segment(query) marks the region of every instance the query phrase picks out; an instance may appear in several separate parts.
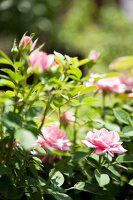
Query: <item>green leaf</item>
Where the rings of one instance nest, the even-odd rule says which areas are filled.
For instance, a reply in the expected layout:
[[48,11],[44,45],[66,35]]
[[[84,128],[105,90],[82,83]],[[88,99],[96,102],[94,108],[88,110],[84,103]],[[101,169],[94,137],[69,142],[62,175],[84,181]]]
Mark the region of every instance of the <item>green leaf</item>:
[[111,131],[115,131],[119,132],[120,131],[120,127],[116,124],[109,123],[105,123],[105,128],[106,128]]
[[19,73],[14,72],[10,69],[6,69],[4,68],[5,69],[0,69],[2,71],[8,74],[11,79],[15,81],[21,81],[23,79],[23,75],[22,77]]
[[96,184],[90,183],[92,184],[88,183],[85,182],[81,181],[79,181],[81,182],[77,182],[74,186],[75,189],[83,191],[88,192],[95,194],[102,195],[102,191],[100,187],[99,188]]
[[95,168],[98,166],[98,162],[93,158],[91,157],[87,157],[86,160],[89,165]]
[[89,93],[94,92],[99,88],[96,86],[88,86],[90,87],[85,87],[81,90],[80,91],[80,95],[86,94]]
[[50,194],[57,200],[72,200],[71,197],[64,193],[62,193],[51,191]]
[[116,159],[117,162],[120,163],[133,163],[133,156],[125,154],[121,155],[119,155]]
[[71,77],[76,77],[79,81],[82,75],[82,73],[80,69],[76,67],[71,66],[69,70],[67,70],[67,74],[72,76],[69,77],[73,78]]
[[15,129],[19,128],[22,124],[22,119],[17,113],[9,112],[8,113],[4,113],[2,117],[2,121],[5,126],[10,129]]
[[51,182],[56,186],[61,187],[59,186],[63,185],[64,181],[64,178],[61,172],[60,171],[56,171],[52,177],[51,178]]
[[120,183],[120,178],[119,180],[120,175],[113,167],[109,167],[109,168],[104,167],[102,170],[102,172],[103,172],[109,175],[111,178]]
[[63,105],[63,103],[64,105],[66,101],[67,100],[62,97],[58,97],[53,100],[53,104],[57,107],[59,107]]
[[133,180],[132,178],[129,182],[129,185],[133,186]]
[[74,186],[75,189],[80,190],[84,190],[85,184],[85,182],[77,182]]
[[25,114],[26,114],[27,117],[33,119],[33,117],[39,116],[42,112],[43,108],[42,106],[35,106],[37,107],[34,106],[32,107],[31,107],[27,110]]
[[117,59],[113,61],[110,65],[110,69],[117,70],[126,70],[132,67],[133,67],[133,56],[125,56],[123,57],[117,58]]
[[133,127],[127,126],[125,127],[124,127],[122,131],[124,134],[123,136],[128,137],[133,137]]
[[114,114],[116,118],[119,122],[121,122],[125,124],[129,124],[129,114],[127,112],[120,108],[116,108],[114,109],[113,110]]
[[12,61],[11,63],[10,61],[5,59],[6,58],[0,58],[0,64],[3,64],[12,65]]
[[50,149],[52,150],[47,150],[48,155],[54,155],[63,156],[67,156],[67,157],[71,155],[69,152],[62,151],[56,150],[54,150]]
[[14,89],[16,88],[15,84],[11,81],[10,80],[2,79],[0,81],[0,86],[7,86]]
[[108,184],[109,184],[110,180],[109,176],[106,174],[100,174],[100,173],[96,168],[95,173],[95,177],[100,187],[102,187]]
[[0,54],[4,59],[5,57],[5,61],[6,60],[10,63],[7,63],[12,65],[13,64],[10,58],[1,50],[0,49]]
[[20,141],[20,143],[25,150],[29,150],[34,147],[36,141],[36,137],[29,131],[25,129],[18,129],[15,133],[16,139]]
[[6,97],[11,98],[15,96],[15,92],[10,90],[7,90],[5,93]]
[[82,59],[84,60],[80,60],[78,64],[78,67],[86,64],[91,60],[87,59]]
[[[97,98],[93,97],[85,97],[82,102],[84,105],[90,105],[98,101]],[[92,88],[91,87],[91,89],[92,89]],[[93,89],[94,89],[94,88],[93,87]]]

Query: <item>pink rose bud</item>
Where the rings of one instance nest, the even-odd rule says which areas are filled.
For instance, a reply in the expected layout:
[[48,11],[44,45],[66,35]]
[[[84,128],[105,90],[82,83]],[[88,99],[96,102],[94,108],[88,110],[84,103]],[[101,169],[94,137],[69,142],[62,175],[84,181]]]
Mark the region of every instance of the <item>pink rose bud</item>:
[[92,50],[89,55],[89,59],[94,61],[95,63],[97,61],[100,55],[100,53],[94,50]]
[[73,123],[75,120],[75,116],[70,112],[65,112],[61,115],[60,119],[61,123],[65,125],[69,125],[73,124]]
[[118,141],[120,140],[119,134],[117,132],[113,131],[109,131],[104,128],[97,130],[96,129],[92,132],[89,131],[87,135],[85,140],[82,141],[87,147],[91,148],[95,148],[94,154],[95,153],[101,155],[107,153],[111,155],[113,158],[114,154],[115,153],[119,153],[117,154],[125,153],[127,150],[122,147],[122,142]]
[[21,40],[19,44],[19,48],[20,47],[26,48],[29,44],[30,50],[31,52],[35,47],[37,40],[34,41],[34,44],[31,37],[29,36],[24,36]]
[[37,51],[35,51],[31,53],[29,59],[31,66],[33,69],[38,68],[40,72],[43,72],[47,70],[50,66],[51,65],[52,65],[54,61],[54,57],[51,55],[47,55],[47,53],[40,51],[41,52]]
[[122,83],[121,82],[119,77],[113,77],[111,78],[104,78],[99,80],[96,85],[100,88],[99,89],[103,90],[110,91],[118,93],[122,93],[125,92],[125,85]]
[[71,143],[67,137],[65,132],[55,127],[49,127],[47,128],[43,128],[42,130],[42,134],[38,136],[37,143],[36,145],[40,146],[46,150],[48,149],[55,150],[68,151],[70,146],[71,146]]

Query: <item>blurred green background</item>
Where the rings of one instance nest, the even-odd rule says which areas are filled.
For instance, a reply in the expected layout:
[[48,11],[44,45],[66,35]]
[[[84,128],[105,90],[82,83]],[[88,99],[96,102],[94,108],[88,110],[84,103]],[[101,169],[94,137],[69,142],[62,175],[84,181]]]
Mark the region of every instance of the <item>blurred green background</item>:
[[11,46],[15,37],[19,41],[23,34],[27,31],[29,35],[31,33],[36,33],[36,37],[39,37],[39,44],[45,42],[45,47],[46,51],[51,53],[55,50],[72,56],[79,56],[80,58],[84,57],[88,55],[91,49],[95,49],[101,53],[101,57],[99,62],[94,69],[94,71],[98,71],[103,65],[103,70],[108,69],[108,66],[111,61],[120,56],[133,54],[133,44],[132,46],[133,38],[133,24],[126,15],[122,8],[122,0],[81,0],[13,0],[0,0],[0,48],[8,53]]

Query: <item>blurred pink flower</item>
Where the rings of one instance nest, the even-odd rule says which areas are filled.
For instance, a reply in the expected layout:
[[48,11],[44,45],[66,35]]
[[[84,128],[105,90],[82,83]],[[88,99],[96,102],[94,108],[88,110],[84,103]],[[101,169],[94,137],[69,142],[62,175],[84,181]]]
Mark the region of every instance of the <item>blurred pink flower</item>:
[[59,129],[55,127],[51,127],[53,126],[47,128],[43,128],[42,130],[42,134],[38,136],[37,145],[38,145],[45,149],[45,150],[49,149],[53,150],[51,149],[55,150],[68,151],[70,146],[71,146],[71,142],[69,140],[66,135],[66,133]]
[[133,90],[132,88],[131,93],[128,94],[128,97],[133,98]]
[[62,114],[60,118],[61,123],[65,125],[69,125],[73,124],[73,123],[75,120],[75,116],[70,112],[66,112],[62,113]]
[[41,52],[35,51],[31,53],[30,56],[30,60],[29,58],[31,66],[33,69],[37,68],[42,72],[46,71],[50,66],[51,65],[53,64],[54,60],[54,59],[53,55],[47,55],[47,53],[40,51]]
[[133,92],[131,93],[130,93],[127,95],[131,98],[133,98]]
[[91,86],[95,86],[96,84],[96,80],[105,76],[105,74],[91,73],[90,72],[90,76],[88,80],[83,82],[83,84],[87,87]]
[[124,75],[123,74],[120,78],[121,82],[125,85],[127,91],[129,91],[133,89],[133,77],[128,77]]
[[95,63],[97,61],[100,55],[100,53],[94,50],[92,50],[89,55],[89,59],[94,61]]
[[113,157],[115,152],[119,154],[124,153],[128,150],[124,149],[121,145],[123,143],[119,141],[120,139],[119,134],[117,132],[113,131],[109,131],[103,128],[99,130],[96,130],[95,128],[94,132],[90,132],[90,130],[87,135],[85,140],[82,141],[86,146],[90,148],[94,148],[96,149],[95,152],[96,154],[101,155],[107,153],[108,153]]
[[123,83],[122,84],[119,77],[112,77],[111,78],[107,78],[99,79],[101,80],[97,81],[96,85],[100,88],[99,89],[103,90],[110,91],[118,93],[122,93],[125,92],[126,87],[125,86]]
[[22,38],[19,44],[19,48],[20,47],[26,48],[29,44],[30,48],[30,51],[34,50],[35,46],[37,42],[37,40],[36,40],[33,42],[31,37],[29,36],[26,36],[22,37]]

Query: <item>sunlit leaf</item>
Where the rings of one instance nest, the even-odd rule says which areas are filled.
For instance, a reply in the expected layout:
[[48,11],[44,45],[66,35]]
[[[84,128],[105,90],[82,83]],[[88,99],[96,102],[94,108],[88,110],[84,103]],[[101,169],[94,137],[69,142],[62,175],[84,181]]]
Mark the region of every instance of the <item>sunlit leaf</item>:
[[129,119],[128,121],[129,117],[129,116],[127,112],[120,108],[116,108],[114,109],[113,110],[114,114],[118,121],[124,123],[125,124],[129,124]]
[[18,129],[15,133],[16,138],[20,143],[25,150],[29,150],[34,147],[36,141],[36,137],[29,131],[25,129]]

